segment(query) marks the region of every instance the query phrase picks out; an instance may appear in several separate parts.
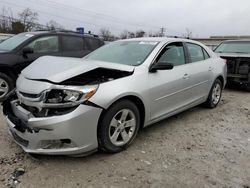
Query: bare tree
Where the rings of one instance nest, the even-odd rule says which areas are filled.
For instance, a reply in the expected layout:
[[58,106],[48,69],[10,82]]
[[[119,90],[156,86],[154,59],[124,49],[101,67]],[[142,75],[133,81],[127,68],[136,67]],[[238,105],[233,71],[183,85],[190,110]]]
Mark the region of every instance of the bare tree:
[[115,38],[114,37],[108,28],[101,28],[100,30],[100,34],[104,41],[111,41]]
[[50,20],[46,25],[46,26],[49,30],[64,29],[64,27],[60,24],[53,20]]
[[154,37],[154,34],[152,32],[148,32],[148,37]]
[[143,36],[147,33],[145,31],[141,30],[137,31],[136,30],[135,37],[145,37]]
[[150,37],[162,37],[161,33],[159,32],[149,32],[148,35]]
[[6,9],[8,8],[3,7],[1,12],[0,21],[0,32],[6,33],[11,32],[11,23],[13,19],[12,13],[11,9]]
[[12,24],[12,28],[11,33],[16,34],[23,32],[25,28],[24,24],[19,21],[13,21]]
[[135,38],[136,36],[137,35],[133,32],[128,32],[128,38]]
[[29,31],[36,27],[38,19],[38,13],[32,11],[31,9],[27,8],[26,9],[22,11],[22,12],[18,14],[19,16],[20,21],[24,26],[24,31]]
[[120,39],[127,39],[129,34],[129,31],[125,30],[120,34]]
[[182,37],[188,38],[192,38],[193,32],[188,28],[186,28],[186,33],[182,35],[184,36]]

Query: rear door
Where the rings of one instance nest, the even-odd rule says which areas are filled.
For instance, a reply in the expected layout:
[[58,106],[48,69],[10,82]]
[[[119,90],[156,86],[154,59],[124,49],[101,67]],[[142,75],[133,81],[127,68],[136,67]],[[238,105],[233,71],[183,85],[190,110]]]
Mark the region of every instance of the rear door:
[[183,42],[175,42],[169,44],[165,47],[162,50],[156,59],[156,63],[161,62],[165,62],[174,64],[174,68],[170,70],[159,70],[153,73],[149,73],[150,98],[151,106],[150,104],[151,110],[151,120],[152,122],[169,114],[173,113],[186,105],[190,100],[190,93],[189,89],[190,87],[188,78],[187,80],[187,75],[189,68],[189,64],[186,64],[186,53],[183,46]]
[[185,46],[187,50],[189,57],[189,63],[188,61],[189,66],[188,75],[188,79],[190,83],[190,103],[195,102],[197,102],[206,98],[208,94],[210,89],[209,87],[211,82],[213,66],[212,68],[212,60],[204,48],[197,44],[191,43],[185,43]]
[[62,53],[64,57],[79,57],[79,58],[83,57],[89,53],[89,52],[86,47],[86,44],[83,37],[79,36],[62,35]]

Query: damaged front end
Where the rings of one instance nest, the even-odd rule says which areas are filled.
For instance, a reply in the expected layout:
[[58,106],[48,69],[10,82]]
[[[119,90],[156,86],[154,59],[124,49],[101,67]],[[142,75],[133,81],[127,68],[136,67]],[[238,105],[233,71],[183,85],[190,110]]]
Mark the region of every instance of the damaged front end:
[[[113,69],[97,68],[87,72],[73,77],[69,79],[63,81],[59,83],[55,83],[45,79],[30,79],[22,78],[28,82],[37,82],[37,84],[42,83],[47,83],[47,88],[44,88],[41,92],[34,94],[34,92],[25,92],[28,90],[32,90],[32,88],[22,88],[17,85],[17,89],[15,92],[16,100],[12,99],[11,104],[14,103],[20,106],[31,113],[35,117],[47,117],[67,114],[77,108],[81,104],[96,106],[99,106],[88,101],[96,92],[100,84],[118,79],[124,77],[131,75],[134,72],[122,71]],[[23,87],[29,87],[26,83]],[[25,82],[24,80],[19,82]]]
[[85,153],[94,150],[98,147],[96,132],[99,118],[103,108],[87,100],[96,93],[100,84],[121,78],[133,74],[132,72],[100,68],[92,70],[65,80],[59,83],[55,83],[45,79],[38,79],[26,78],[25,75],[20,75],[17,82],[17,89],[11,92],[3,103],[3,112],[6,118],[10,132],[16,142],[27,152],[31,153],[72,155]]

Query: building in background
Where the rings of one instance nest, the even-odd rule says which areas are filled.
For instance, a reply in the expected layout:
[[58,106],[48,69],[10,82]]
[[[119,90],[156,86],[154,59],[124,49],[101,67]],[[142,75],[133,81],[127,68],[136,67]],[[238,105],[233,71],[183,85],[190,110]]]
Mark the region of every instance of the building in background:
[[221,43],[226,40],[235,40],[246,39],[250,39],[250,35],[246,35],[248,36],[212,36],[209,38],[192,38],[192,39],[200,42],[204,44],[210,48],[213,49]]

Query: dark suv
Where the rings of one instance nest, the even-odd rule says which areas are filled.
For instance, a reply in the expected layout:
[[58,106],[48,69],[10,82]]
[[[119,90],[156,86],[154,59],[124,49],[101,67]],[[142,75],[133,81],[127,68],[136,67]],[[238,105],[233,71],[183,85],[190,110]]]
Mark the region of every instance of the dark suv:
[[59,56],[70,57],[83,57],[92,51],[105,44],[102,40],[98,38],[98,36],[88,34],[84,35],[75,32],[55,31],[37,31],[31,32],[21,33],[12,37],[4,42],[0,43],[0,101],[2,101],[7,93],[14,88],[16,79],[21,71],[31,63],[38,58],[45,55]]

